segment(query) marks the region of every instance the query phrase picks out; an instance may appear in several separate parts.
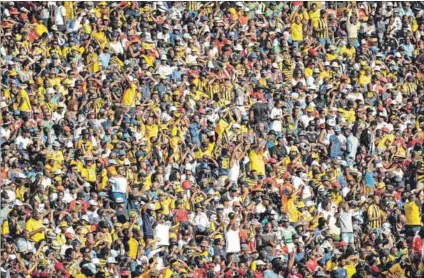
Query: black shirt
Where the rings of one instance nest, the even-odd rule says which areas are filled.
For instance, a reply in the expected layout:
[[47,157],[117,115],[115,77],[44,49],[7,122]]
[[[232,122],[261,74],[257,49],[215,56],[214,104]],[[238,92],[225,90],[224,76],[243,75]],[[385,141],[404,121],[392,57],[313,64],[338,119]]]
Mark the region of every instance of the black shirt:
[[266,103],[256,102],[258,103],[253,104],[251,108],[251,112],[252,110],[254,114],[254,122],[255,124],[263,122],[266,122],[268,117],[268,107]]

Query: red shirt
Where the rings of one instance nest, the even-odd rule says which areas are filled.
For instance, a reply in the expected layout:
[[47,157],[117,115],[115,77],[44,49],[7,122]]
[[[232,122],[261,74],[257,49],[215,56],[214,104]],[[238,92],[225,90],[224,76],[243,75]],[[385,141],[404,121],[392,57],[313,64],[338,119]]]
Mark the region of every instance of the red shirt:
[[307,268],[311,271],[314,272],[318,266],[318,262],[317,264],[318,259],[312,260],[312,259],[307,262],[306,263]]
[[416,235],[413,239],[412,245],[412,249],[413,253],[417,253],[422,254],[423,252],[423,240],[419,237],[421,236]]
[[77,202],[81,204],[82,205],[82,209],[86,211],[87,210],[89,206],[88,202],[85,202],[81,200],[75,200],[71,201],[69,205],[68,210],[71,211],[73,210]]
[[195,270],[193,274],[193,278],[201,278],[206,277],[207,272],[205,268],[199,268]]
[[174,209],[173,213],[177,222],[188,222],[188,212],[186,210],[182,209]]
[[261,271],[256,270],[255,272],[254,270],[254,274],[255,278],[263,278],[264,276],[263,272]]

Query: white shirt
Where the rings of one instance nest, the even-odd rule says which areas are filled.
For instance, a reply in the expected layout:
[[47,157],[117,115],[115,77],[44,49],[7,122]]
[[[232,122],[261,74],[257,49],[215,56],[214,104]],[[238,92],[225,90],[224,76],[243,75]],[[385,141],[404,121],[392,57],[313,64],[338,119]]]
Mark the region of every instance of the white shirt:
[[74,246],[65,244],[61,246],[61,249],[60,253],[63,257],[64,256],[67,249],[72,248],[73,250],[73,247]]
[[169,244],[169,232],[171,225],[169,222],[167,222],[163,223],[157,224],[154,230],[154,238],[159,240],[155,243],[157,247],[165,245],[166,246],[170,245]]
[[64,112],[61,114],[55,111],[52,115],[52,121],[57,124],[59,121],[63,119],[66,111],[62,111]]
[[[281,119],[282,115],[282,110],[283,109],[274,107],[271,111],[272,127],[273,130],[277,132],[281,132],[282,130],[282,123],[280,119]],[[275,120],[276,119],[278,120]]]
[[172,74],[172,68],[170,66],[166,65],[160,65],[157,71],[160,75],[168,76]]
[[21,136],[18,136],[15,141],[15,145],[18,146],[22,149],[27,149],[28,145],[33,141],[29,138],[25,138]]
[[2,127],[0,127],[0,145],[6,142],[7,142],[10,137],[11,132],[10,129],[6,129]]
[[98,214],[97,211],[97,210],[93,211],[88,211],[87,214],[88,218],[90,223],[95,224],[93,223],[98,223],[100,219]]
[[112,184],[112,192],[117,193],[126,193],[127,191],[128,182],[126,178],[122,176],[116,176],[118,177],[114,177],[110,178],[109,182]]
[[307,127],[308,126],[310,121],[314,120],[314,117],[312,116],[308,116],[307,114],[303,114],[305,115],[302,115],[300,120],[301,120],[304,125],[304,127]]
[[109,42],[110,47],[114,50],[115,53],[122,54],[124,53],[124,50],[121,42],[117,41],[118,42]]
[[226,252],[229,253],[237,253],[241,251],[240,242],[239,231],[238,229],[234,231],[234,230],[229,229],[225,234],[226,246]]
[[204,212],[202,212],[198,214],[192,214],[190,218],[191,218],[191,221],[190,221],[193,225],[197,226],[198,229],[202,231],[206,230],[209,226],[209,220],[207,216]]
[[66,15],[66,11],[64,6],[60,6],[55,8],[55,12],[54,21],[56,25],[65,25],[64,18]]

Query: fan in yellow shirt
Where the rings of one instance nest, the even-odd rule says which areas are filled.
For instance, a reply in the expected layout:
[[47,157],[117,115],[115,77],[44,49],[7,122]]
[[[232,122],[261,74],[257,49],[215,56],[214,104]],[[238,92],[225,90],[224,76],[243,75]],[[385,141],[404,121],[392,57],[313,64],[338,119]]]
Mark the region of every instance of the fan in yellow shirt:
[[320,11],[322,10],[318,9],[316,2],[311,5],[311,9],[308,14],[309,16],[310,21],[313,23],[314,23],[314,21],[319,19],[320,17]]
[[350,42],[349,45],[345,45],[341,48],[340,53],[342,55],[346,54],[349,59],[353,59],[355,56],[356,51],[355,48],[350,45]]
[[21,89],[17,95],[17,97],[18,109],[22,112],[30,112],[32,108],[30,100],[28,94],[25,89]]
[[365,86],[369,84],[371,81],[372,74],[371,73],[371,69],[368,67],[366,67],[364,71],[362,71],[359,77],[359,83],[361,86]]
[[138,88],[137,83],[133,82],[130,81],[129,87],[125,90],[122,96],[121,103],[123,105],[127,108],[129,108],[135,106],[137,93]]
[[303,41],[303,25],[299,16],[295,16],[294,21],[295,22],[292,22],[290,27],[291,31],[292,41],[296,42],[300,42]]
[[38,36],[40,36],[44,34],[44,33],[48,33],[48,31],[47,27],[43,24],[43,20],[39,20],[35,27],[35,30]]
[[250,162],[250,166],[251,170],[255,170],[259,176],[260,175],[265,176],[265,170],[264,153],[264,149],[265,145],[263,143],[259,143],[254,149],[250,151],[249,156]]
[[35,210],[31,218],[27,221],[25,225],[25,229],[28,231],[30,239],[35,242],[38,242],[45,239],[46,226],[45,228],[43,225],[43,214],[42,216],[43,211],[39,210]]

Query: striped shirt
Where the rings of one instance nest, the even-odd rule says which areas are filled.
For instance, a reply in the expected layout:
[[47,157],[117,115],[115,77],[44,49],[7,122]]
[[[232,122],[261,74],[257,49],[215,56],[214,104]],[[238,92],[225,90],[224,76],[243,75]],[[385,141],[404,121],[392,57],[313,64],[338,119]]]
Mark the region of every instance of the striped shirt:
[[188,11],[196,11],[200,9],[201,3],[200,3],[197,1],[190,1],[186,3],[187,6],[186,7]]
[[409,95],[414,92],[416,92],[417,88],[417,84],[416,84],[412,82],[408,82],[403,85],[403,90]]
[[[419,170],[419,171],[423,171],[424,173],[424,159],[421,159],[418,164]],[[424,182],[424,174],[418,174],[417,172],[417,176],[416,178],[418,182]]]
[[[320,18],[316,20],[315,20],[313,25],[314,29],[314,33],[316,37],[316,38],[320,39],[323,38],[327,38],[329,37],[328,32],[328,27],[327,20],[324,18]],[[317,31],[317,29],[319,30],[321,31]]]
[[281,71],[283,75],[282,77],[283,77],[284,82],[289,82],[291,81],[293,76],[294,66],[295,65],[291,64],[288,66],[287,66],[283,64],[282,66],[282,70]]
[[377,217],[377,219],[373,220],[369,220],[369,224],[368,222],[369,228],[373,229],[380,228],[382,225],[382,217],[381,217],[383,212],[380,209],[376,204],[371,204],[373,205],[370,205],[367,211],[368,217],[369,219]]

